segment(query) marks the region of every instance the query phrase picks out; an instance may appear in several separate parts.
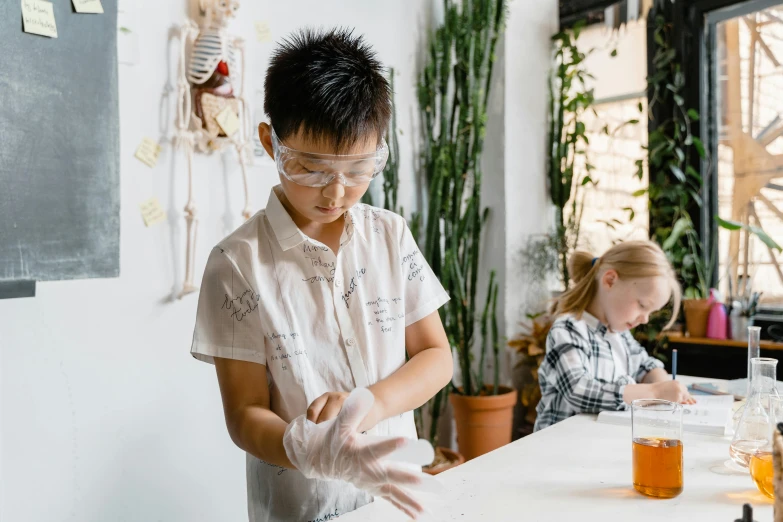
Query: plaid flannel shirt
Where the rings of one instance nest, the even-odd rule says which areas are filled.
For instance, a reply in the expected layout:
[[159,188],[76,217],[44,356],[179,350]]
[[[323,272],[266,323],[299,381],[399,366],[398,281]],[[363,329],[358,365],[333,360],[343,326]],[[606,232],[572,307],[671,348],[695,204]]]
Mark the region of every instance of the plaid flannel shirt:
[[[650,356],[628,331],[617,333],[611,332],[593,316],[585,312],[580,319],[570,314],[559,317],[553,324],[547,338],[546,356],[540,367],[538,374],[542,397],[537,407],[537,418],[534,429],[537,431],[579,413],[596,413],[603,410],[621,410],[627,407],[623,400],[624,386],[641,381],[650,370],[663,367],[662,362]],[[626,360],[628,372],[616,367],[615,357]]]

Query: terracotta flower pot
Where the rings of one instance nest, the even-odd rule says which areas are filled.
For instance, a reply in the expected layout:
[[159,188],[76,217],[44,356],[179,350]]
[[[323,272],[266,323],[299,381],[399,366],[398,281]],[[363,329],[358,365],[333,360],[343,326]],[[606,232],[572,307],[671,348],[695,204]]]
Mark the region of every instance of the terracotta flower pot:
[[702,338],[706,336],[707,324],[710,309],[712,305],[708,299],[685,299],[683,303],[687,331],[691,337]]
[[[461,454],[447,448],[442,447],[438,447],[436,451],[436,460],[433,466],[423,468],[423,471],[431,475],[436,475],[453,468],[465,462],[465,458]],[[444,462],[439,463],[437,453],[440,452],[444,459]]]
[[513,407],[517,400],[517,391],[507,387],[500,387],[498,395],[470,396],[451,394],[450,399],[453,408],[457,431],[457,440],[460,453],[469,460],[494,450],[511,442],[513,418]]

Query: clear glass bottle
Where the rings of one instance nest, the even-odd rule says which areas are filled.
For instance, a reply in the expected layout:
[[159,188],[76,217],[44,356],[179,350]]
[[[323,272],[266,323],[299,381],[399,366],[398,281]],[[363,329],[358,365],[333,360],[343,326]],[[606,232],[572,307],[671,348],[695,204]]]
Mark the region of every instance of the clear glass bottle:
[[767,445],[772,431],[772,425],[775,421],[775,415],[771,413],[773,399],[780,399],[776,387],[776,375],[777,359],[767,358],[753,358],[751,362],[752,368],[752,390],[735,431],[734,437],[729,449],[730,456],[735,462],[744,468],[748,468],[752,456]]
[[736,432],[738,424],[752,392],[752,374],[751,361],[755,358],[760,357],[760,332],[761,328],[756,326],[751,326],[747,328],[748,349],[747,362],[747,384],[745,397],[747,401],[734,413],[733,420],[733,427],[735,432]]

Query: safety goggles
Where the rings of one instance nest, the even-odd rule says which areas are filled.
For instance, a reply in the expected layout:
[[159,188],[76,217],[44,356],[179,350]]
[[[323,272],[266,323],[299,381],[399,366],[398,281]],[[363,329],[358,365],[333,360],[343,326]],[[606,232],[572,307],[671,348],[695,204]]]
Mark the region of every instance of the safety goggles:
[[385,139],[375,152],[355,155],[340,155],[320,154],[300,151],[284,146],[272,128],[272,139],[274,158],[279,172],[289,180],[299,185],[311,187],[322,187],[331,183],[334,179],[338,179],[344,186],[351,187],[366,184],[382,172],[388,159],[389,151]]

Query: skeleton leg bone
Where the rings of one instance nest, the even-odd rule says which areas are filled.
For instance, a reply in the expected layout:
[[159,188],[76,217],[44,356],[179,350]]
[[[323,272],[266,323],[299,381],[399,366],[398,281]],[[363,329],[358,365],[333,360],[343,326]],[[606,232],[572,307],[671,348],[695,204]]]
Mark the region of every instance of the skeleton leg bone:
[[184,209],[187,226],[186,268],[185,277],[182,289],[179,295],[180,299],[185,296],[198,290],[198,288],[193,282],[193,271],[195,262],[196,242],[198,220],[196,216],[196,210],[192,187],[193,187],[192,165],[193,151],[193,147],[186,147],[188,163],[188,201]]

